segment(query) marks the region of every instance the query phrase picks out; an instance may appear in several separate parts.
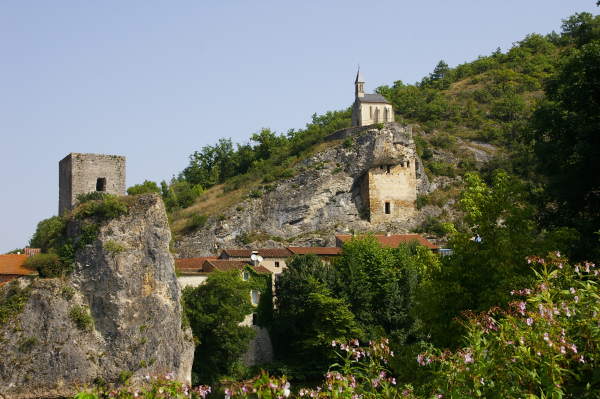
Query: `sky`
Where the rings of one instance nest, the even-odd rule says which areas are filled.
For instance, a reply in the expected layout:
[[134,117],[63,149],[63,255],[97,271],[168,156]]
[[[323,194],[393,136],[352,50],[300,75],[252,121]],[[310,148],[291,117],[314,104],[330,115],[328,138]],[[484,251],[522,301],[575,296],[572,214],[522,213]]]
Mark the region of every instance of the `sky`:
[[210,0],[169,2],[148,0],[56,1],[0,1],[0,254],[26,246],[40,221],[58,213],[58,162],[70,153],[94,153],[126,156],[128,187],[149,180],[157,182],[170,179],[187,167],[191,153],[216,143],[219,138],[229,138],[235,143],[247,143],[252,134],[265,127],[281,133],[305,127],[313,115],[348,108],[354,100],[354,82],[359,64],[369,92],[398,80],[411,85],[430,73],[441,59],[453,67],[499,49],[505,52],[531,32],[543,34],[561,30],[562,20],[577,12],[600,13],[595,0],[455,0],[382,0],[375,2],[345,0],[261,1]]

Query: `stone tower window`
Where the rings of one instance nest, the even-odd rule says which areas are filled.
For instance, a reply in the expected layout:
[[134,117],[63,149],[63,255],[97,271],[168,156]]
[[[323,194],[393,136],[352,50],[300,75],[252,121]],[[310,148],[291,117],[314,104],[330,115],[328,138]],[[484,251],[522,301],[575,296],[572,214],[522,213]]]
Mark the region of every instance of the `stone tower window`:
[[407,161],[407,167],[410,167],[410,161]]
[[97,180],[96,187],[96,191],[102,192],[106,191],[106,178],[98,178]]
[[387,174],[390,174],[391,172],[391,168],[388,164],[387,169]]
[[391,209],[390,202],[385,202],[385,214],[391,214]]

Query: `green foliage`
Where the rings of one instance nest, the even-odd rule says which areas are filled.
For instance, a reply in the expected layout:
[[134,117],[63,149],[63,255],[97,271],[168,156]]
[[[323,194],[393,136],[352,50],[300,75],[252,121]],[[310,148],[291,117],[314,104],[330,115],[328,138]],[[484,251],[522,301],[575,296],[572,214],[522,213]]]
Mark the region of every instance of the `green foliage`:
[[40,277],[45,278],[56,277],[61,275],[65,269],[65,264],[61,260],[58,254],[54,253],[45,254],[41,253],[37,255],[26,259],[24,263],[25,266],[32,269],[37,271]]
[[419,363],[424,366],[428,364],[434,376],[429,385],[444,397],[471,397],[474,392],[479,397],[596,397],[599,388],[597,351],[600,345],[600,329],[598,325],[598,273],[590,262],[572,268],[559,253],[549,255],[546,259],[535,257],[528,258],[536,275],[532,285],[513,290],[514,296],[507,310],[495,309],[479,314],[470,312],[464,322],[466,338],[465,347],[453,353],[432,350],[419,356]]
[[76,196],[77,203],[82,204],[92,201],[101,201],[104,197],[106,194],[102,192],[97,191],[93,191],[93,192],[78,194]]
[[90,201],[83,203],[75,210],[74,215],[75,219],[82,219],[94,216],[102,220],[107,220],[116,218],[128,212],[128,208],[126,203],[119,200],[116,195],[108,194],[103,195],[101,200],[97,201]]
[[344,148],[349,149],[351,148],[353,143],[353,139],[350,137],[346,137],[345,139],[344,137],[343,144],[342,142]]
[[[546,99],[535,112],[531,125],[533,130],[531,140],[537,163],[536,168],[543,178],[544,187],[544,202],[552,205],[545,208],[543,218],[545,227],[564,226],[575,228],[582,233],[582,238],[574,255],[577,260],[589,258],[596,259],[600,254],[600,246],[594,233],[600,229],[600,177],[595,173],[590,173],[600,161],[600,115],[597,111],[600,107],[600,35],[597,39],[567,53],[562,57],[558,73],[550,79],[545,87]],[[573,33],[578,29],[571,28],[572,35],[586,35],[583,33]],[[591,20],[580,24],[590,24]],[[597,16],[594,20],[600,22]]]
[[87,306],[83,306],[75,305],[71,310],[69,314],[71,318],[76,325],[80,330],[93,330],[94,326],[94,320],[92,316],[89,312],[89,308]]
[[334,296],[329,287],[334,287],[335,273],[331,266],[324,265],[320,258],[313,254],[300,256],[296,255],[290,259],[275,285],[276,295],[276,303],[271,330],[271,335],[276,355],[294,368],[301,368],[307,372],[302,379],[319,377],[335,357],[330,344],[333,339],[346,339],[359,333],[353,316],[344,302]]
[[261,198],[263,194],[261,190],[259,189],[254,189],[249,193],[249,197],[252,198]]
[[433,161],[428,163],[425,170],[429,170],[433,175],[438,176],[456,177],[456,169],[454,164]]
[[33,248],[40,248],[43,253],[47,252],[49,248],[56,247],[58,243],[66,233],[66,228],[67,224],[65,219],[59,216],[53,216],[53,217],[40,221],[35,232],[29,242],[29,246]]
[[167,211],[172,212],[182,208],[186,208],[194,204],[195,200],[203,194],[204,190],[202,186],[198,184],[193,185],[187,181],[180,178],[179,179],[173,178],[169,186],[165,181],[161,181],[161,190],[164,203]]
[[205,215],[194,214],[190,220],[187,226],[189,231],[192,231],[197,230],[201,228],[206,224],[207,220],[207,216]]
[[441,259],[443,266],[428,268],[419,294],[418,311],[424,322],[425,331],[430,333],[434,344],[443,347],[457,347],[461,336],[461,329],[454,319],[466,310],[483,311],[492,307],[507,304],[510,298],[508,293],[512,287],[524,285],[533,277],[525,258],[529,255],[545,253],[551,248],[563,248],[573,236],[571,232],[562,230],[541,232],[535,221],[535,208],[527,200],[528,188],[521,182],[501,171],[496,174],[492,188],[488,187],[477,175],[468,173],[464,176],[467,187],[461,199],[461,207],[465,213],[464,220],[471,230],[463,233],[453,232],[447,246],[453,249],[453,255]]
[[418,194],[417,197],[416,202],[416,206],[418,210],[421,210],[424,206],[431,205],[432,201],[431,202],[431,197],[426,194]]
[[74,296],[75,292],[75,291],[72,287],[68,286],[64,286],[61,290],[61,294],[65,299],[70,300]]
[[341,255],[331,260],[336,272],[338,295],[345,300],[360,327],[364,332],[363,339],[373,339],[385,335],[398,344],[413,344],[419,340],[418,326],[420,322],[412,313],[416,303],[416,292],[420,284],[422,269],[429,267],[432,263],[437,264],[438,260],[432,255],[430,250],[415,243],[408,245],[401,245],[397,248],[383,247],[371,235],[363,238],[355,238],[343,244]]
[[30,290],[28,287],[22,289],[18,280],[14,280],[7,283],[5,288],[0,292],[0,326],[4,325],[9,320],[16,315],[21,312],[29,298]]
[[114,256],[115,256],[119,254],[125,250],[125,247],[121,244],[119,244],[115,241],[111,239],[103,246],[104,249],[108,251]]
[[148,193],[161,193],[161,188],[154,182],[146,180],[141,184],[137,184],[128,188],[126,193],[129,195],[136,195]]
[[233,270],[228,272],[215,271],[210,274],[205,284],[198,287],[187,287],[183,290],[184,312],[192,329],[195,339],[198,343],[194,357],[193,372],[194,383],[201,381],[212,383],[217,381],[220,375],[224,374],[230,366],[246,348],[248,344],[255,334],[254,330],[250,327],[238,325],[255,309],[250,302],[250,286],[242,280],[239,271]]
[[443,224],[439,218],[430,215],[415,231],[418,233],[426,233],[433,234],[439,237],[444,236],[446,232]]
[[93,390],[88,390],[86,386],[75,395],[73,399],[100,399],[104,398],[127,399],[135,398],[140,399],[154,399],[163,397],[167,398],[180,399],[186,398],[193,399],[205,398],[211,391],[210,386],[199,386],[195,388],[188,387],[183,383],[174,380],[174,374],[171,372],[161,375],[150,376],[150,374],[146,374],[145,379],[138,387],[129,386],[129,380],[132,375],[132,371],[122,371],[119,375],[119,381],[127,386],[119,390],[110,390],[100,377],[95,377],[94,382],[97,386]]
[[244,210],[244,207],[240,205],[239,205],[236,207],[236,211],[240,212]]

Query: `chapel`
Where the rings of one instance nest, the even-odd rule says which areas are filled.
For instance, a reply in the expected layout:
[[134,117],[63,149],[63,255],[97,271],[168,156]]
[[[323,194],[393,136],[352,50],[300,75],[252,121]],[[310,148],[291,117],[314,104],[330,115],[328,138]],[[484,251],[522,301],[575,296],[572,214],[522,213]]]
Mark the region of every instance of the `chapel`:
[[352,126],[365,126],[379,123],[394,122],[394,113],[392,104],[388,101],[380,94],[365,94],[364,89],[364,80],[359,67],[355,83],[355,101],[352,110]]

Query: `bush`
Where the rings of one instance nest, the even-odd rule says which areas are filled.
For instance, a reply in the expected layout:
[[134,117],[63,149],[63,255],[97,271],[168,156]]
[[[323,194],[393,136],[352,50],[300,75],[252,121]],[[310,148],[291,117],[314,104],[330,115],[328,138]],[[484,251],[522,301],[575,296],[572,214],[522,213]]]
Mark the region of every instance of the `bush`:
[[5,295],[0,298],[0,326],[4,325],[11,317],[21,312],[29,297],[30,292],[29,288],[21,288],[18,280],[14,280],[8,283],[8,289]]
[[145,180],[143,184],[137,184],[127,189],[127,195],[135,195],[147,193],[151,193],[155,192],[157,193],[161,193],[161,188],[154,182],[147,180]]
[[71,318],[78,328],[82,330],[93,329],[94,325],[94,321],[92,316],[88,313],[90,308],[84,306],[75,305],[70,312],[70,316]]
[[89,201],[80,206],[75,212],[75,218],[81,219],[93,216],[97,216],[102,220],[114,219],[128,212],[128,208],[126,203],[119,200],[116,195],[108,194],[103,196],[101,201]]
[[40,277],[45,278],[59,277],[63,272],[65,268],[64,264],[56,253],[52,253],[46,254],[41,253],[37,255],[26,259],[24,263],[25,266],[32,269],[37,271]]
[[263,194],[261,190],[259,189],[254,189],[250,192],[249,197],[252,198],[261,198]]
[[353,143],[353,139],[350,137],[346,137],[343,141],[343,147],[347,149],[349,149],[351,148]]
[[456,172],[454,164],[451,164],[439,162],[432,162],[427,166],[433,175],[439,176],[456,177]]
[[191,230],[195,230],[201,228],[206,224],[207,220],[207,216],[205,215],[194,214],[189,221],[187,227]]
[[426,194],[418,194],[417,197],[416,202],[416,206],[418,210],[421,210],[424,206],[432,204],[431,203],[431,197],[430,197]]

